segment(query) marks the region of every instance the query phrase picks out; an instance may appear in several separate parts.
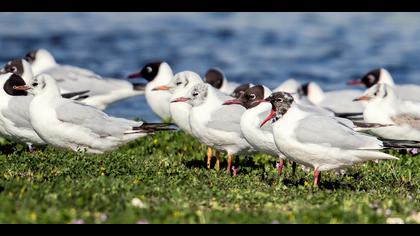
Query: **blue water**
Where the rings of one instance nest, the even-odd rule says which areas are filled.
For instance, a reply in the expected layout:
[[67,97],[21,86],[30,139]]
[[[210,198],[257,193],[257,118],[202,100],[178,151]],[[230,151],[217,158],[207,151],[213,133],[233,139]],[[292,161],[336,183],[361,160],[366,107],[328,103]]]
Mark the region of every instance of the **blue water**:
[[[29,50],[45,48],[51,51],[60,63],[85,67],[105,76],[124,78],[130,73],[138,71],[140,67],[151,60],[165,60],[171,65],[174,71],[191,70],[203,75],[209,67],[218,66],[224,70],[230,81],[262,83],[273,88],[286,79],[292,77],[302,82],[314,80],[327,90],[346,88],[345,81],[359,76],[376,67],[385,67],[390,71],[397,83],[420,83],[420,13],[414,13],[0,13],[0,63],[22,56]],[[129,118],[139,117],[151,121],[157,120],[148,107],[144,97],[140,96],[112,104],[106,111],[113,115]]]

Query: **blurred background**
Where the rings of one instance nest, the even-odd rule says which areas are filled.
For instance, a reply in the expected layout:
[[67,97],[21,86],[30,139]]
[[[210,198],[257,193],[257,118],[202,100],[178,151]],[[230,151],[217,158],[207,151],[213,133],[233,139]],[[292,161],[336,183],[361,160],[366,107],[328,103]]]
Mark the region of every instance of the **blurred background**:
[[[397,83],[420,83],[420,13],[414,13],[0,13],[0,63],[4,64],[11,59],[22,57],[27,51],[39,48],[44,48],[52,52],[59,63],[84,67],[106,77],[124,78],[132,72],[138,71],[144,64],[153,60],[163,60],[169,62],[175,73],[185,70],[192,70],[203,76],[208,68],[216,66],[224,70],[228,79],[242,83],[248,82],[261,83],[273,88],[288,78],[294,78],[301,82],[316,81],[326,90],[347,88],[345,81],[361,76],[375,67],[385,67],[390,71]],[[148,107],[144,97],[140,96],[115,103],[109,106],[106,111],[110,114],[131,119],[137,117],[150,121],[158,120]]]

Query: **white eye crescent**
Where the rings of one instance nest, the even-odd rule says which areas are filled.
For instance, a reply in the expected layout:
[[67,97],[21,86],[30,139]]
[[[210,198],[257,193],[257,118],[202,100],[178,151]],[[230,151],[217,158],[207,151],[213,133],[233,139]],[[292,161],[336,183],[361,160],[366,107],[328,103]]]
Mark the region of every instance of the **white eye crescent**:
[[150,73],[153,71],[151,67],[146,67],[147,72]]
[[257,98],[256,97],[256,95],[254,94],[250,94],[250,98],[253,99]]

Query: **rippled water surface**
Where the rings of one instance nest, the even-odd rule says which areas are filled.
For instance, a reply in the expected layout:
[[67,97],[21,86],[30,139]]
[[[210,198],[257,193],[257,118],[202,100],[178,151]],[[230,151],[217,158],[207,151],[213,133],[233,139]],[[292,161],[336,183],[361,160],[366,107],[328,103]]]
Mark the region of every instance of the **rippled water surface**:
[[[0,63],[22,56],[29,50],[43,47],[51,51],[60,63],[85,67],[105,76],[124,78],[151,60],[166,60],[176,72],[189,69],[203,75],[209,67],[218,66],[225,71],[230,81],[261,83],[273,88],[286,79],[292,77],[302,82],[314,80],[327,90],[346,88],[345,81],[359,76],[373,68],[382,66],[389,69],[397,83],[413,83],[420,84],[420,13],[414,13],[0,13]],[[157,120],[146,104],[145,98],[141,96],[114,103],[106,109],[109,114],[129,118],[140,117],[150,121]]]

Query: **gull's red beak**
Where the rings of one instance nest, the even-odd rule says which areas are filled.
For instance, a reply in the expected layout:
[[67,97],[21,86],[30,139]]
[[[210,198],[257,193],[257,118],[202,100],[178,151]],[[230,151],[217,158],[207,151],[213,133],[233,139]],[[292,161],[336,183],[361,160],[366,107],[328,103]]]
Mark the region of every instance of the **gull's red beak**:
[[261,128],[266,122],[270,120],[276,116],[276,110],[272,109],[268,116],[264,119],[260,125]]
[[367,101],[371,99],[371,97],[367,96],[361,96],[359,97],[354,99],[353,101]]
[[242,104],[240,100],[236,99],[232,99],[234,100],[227,100],[222,104],[225,105],[229,105],[236,104],[241,105]]
[[190,100],[190,98],[180,97],[178,98],[177,98],[171,101],[171,103],[180,102],[186,102]]
[[21,86],[13,86],[13,89],[16,90],[20,90],[25,91],[33,88],[27,85],[23,85]]
[[347,80],[347,85],[355,86],[362,85],[363,85],[362,81],[360,80],[349,80],[348,82]]
[[141,72],[136,72],[138,73],[135,73],[128,75],[128,78],[131,79],[137,78],[141,78],[142,76]]

